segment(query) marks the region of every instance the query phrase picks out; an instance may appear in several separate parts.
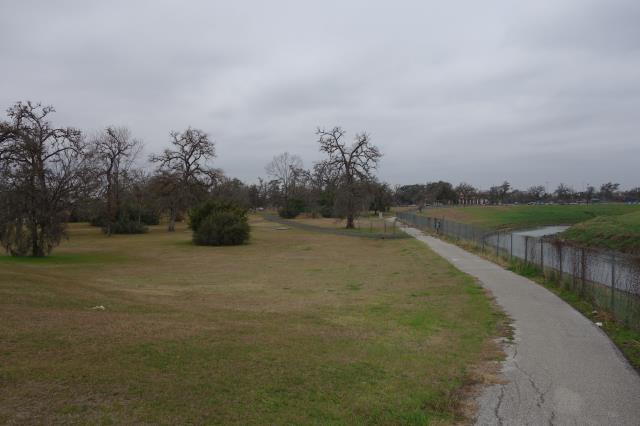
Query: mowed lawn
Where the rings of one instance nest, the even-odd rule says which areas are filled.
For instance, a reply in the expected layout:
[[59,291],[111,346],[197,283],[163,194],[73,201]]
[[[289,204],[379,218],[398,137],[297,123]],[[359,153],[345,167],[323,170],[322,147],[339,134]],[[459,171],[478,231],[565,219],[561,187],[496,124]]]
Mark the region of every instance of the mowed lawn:
[[426,216],[448,219],[490,229],[519,229],[551,225],[572,225],[592,219],[596,217],[617,216],[640,211],[640,206],[617,203],[604,203],[600,204],[578,205],[514,205],[492,206],[479,206],[425,209],[422,214]]
[[185,227],[173,234],[156,227],[147,235],[104,237],[97,229],[81,224],[71,226],[70,238],[47,259],[15,259],[0,255],[0,423],[31,424],[73,423],[88,424],[446,424],[462,421],[461,387],[472,381],[471,367],[500,356],[491,340],[501,319],[484,292],[470,279],[413,239],[383,240],[338,236],[296,229],[276,230],[279,225],[253,217],[251,244],[221,248],[193,246]]
[[346,230],[346,219],[327,218],[321,217],[314,218],[300,215],[296,218],[288,221],[294,224],[300,224],[315,227],[325,228],[337,230],[343,230],[354,233],[370,233],[378,235],[387,234],[395,235],[397,237],[408,236],[402,232],[397,224],[395,225],[386,218],[380,218],[372,215],[359,217],[354,221],[355,229]]

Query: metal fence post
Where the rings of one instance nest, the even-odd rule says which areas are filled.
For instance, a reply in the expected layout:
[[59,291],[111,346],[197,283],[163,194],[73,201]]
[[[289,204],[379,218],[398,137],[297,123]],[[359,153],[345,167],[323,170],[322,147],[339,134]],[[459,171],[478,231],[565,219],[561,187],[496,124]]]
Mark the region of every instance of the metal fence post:
[[562,253],[563,255],[562,247],[563,247],[561,243],[560,243],[556,246],[558,247],[559,261],[559,284],[562,285],[563,277],[563,258]]
[[510,260],[513,260],[513,232],[511,232],[510,235]]
[[585,293],[586,281],[586,261],[585,250],[583,247],[581,250],[581,261],[580,265],[581,273],[581,294],[584,298]]
[[499,253],[500,239],[500,232],[497,233],[496,248],[496,256],[499,257]]
[[542,237],[540,240],[540,262],[541,270],[544,276],[544,256],[543,245],[544,243]]
[[528,236],[525,235],[525,247],[524,262],[527,263],[528,261]]
[[612,252],[611,257],[611,296],[610,307],[611,311],[614,311],[615,295],[615,274],[616,272],[615,267],[616,257],[614,252]]

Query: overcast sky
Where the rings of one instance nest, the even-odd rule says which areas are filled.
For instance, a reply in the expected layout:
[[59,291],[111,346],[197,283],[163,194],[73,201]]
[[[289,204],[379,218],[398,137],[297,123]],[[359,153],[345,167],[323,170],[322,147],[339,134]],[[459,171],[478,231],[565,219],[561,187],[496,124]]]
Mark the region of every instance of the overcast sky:
[[571,184],[575,189],[612,180],[628,187],[640,185],[640,0],[436,1],[239,1],[0,1],[0,105],[4,109],[20,99],[38,101],[56,106],[55,124],[75,126],[88,131],[111,125],[127,125],[145,144],[147,154],[168,145],[168,132],[191,126],[205,130],[216,140],[218,156],[214,164],[230,175],[249,181],[265,175],[264,166],[274,155],[286,151],[300,155],[307,167],[320,158],[314,128],[340,125],[352,135],[366,130],[384,153],[378,176],[394,185],[443,179],[456,183],[464,180],[484,188],[508,180],[515,186]]

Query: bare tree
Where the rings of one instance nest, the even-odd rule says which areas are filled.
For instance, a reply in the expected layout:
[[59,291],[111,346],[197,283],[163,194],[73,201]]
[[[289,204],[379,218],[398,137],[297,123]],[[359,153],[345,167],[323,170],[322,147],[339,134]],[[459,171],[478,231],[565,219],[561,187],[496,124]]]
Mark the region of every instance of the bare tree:
[[282,193],[284,208],[288,207],[288,202],[295,183],[296,177],[303,166],[303,162],[299,156],[290,154],[287,151],[274,157],[271,162],[266,165],[265,170],[269,176],[279,181],[282,189]]
[[535,185],[537,186],[532,186],[528,188],[526,192],[529,197],[534,201],[541,201],[544,197],[546,195],[546,191],[545,186],[541,185]]
[[266,182],[262,178],[258,177],[258,183],[249,185],[248,189],[249,203],[250,207],[254,209],[264,208],[267,204],[268,192]]
[[564,202],[571,201],[575,193],[574,189],[569,186],[564,184],[565,183],[560,183],[556,190],[555,189],[555,194],[558,200],[562,202],[563,200]]
[[[150,156],[150,160],[158,165],[158,170],[164,177],[163,181],[172,181],[171,185],[166,186],[166,190],[173,188],[172,197],[173,201],[168,203],[170,220],[168,230],[175,231],[176,216],[179,212],[195,202],[206,193],[207,187],[221,172],[208,166],[208,162],[215,158],[215,144],[210,139],[208,133],[190,127],[182,133],[173,131],[170,133],[172,148],[164,150],[163,154]],[[174,179],[168,179],[166,174],[173,175]]]
[[588,204],[591,203],[594,198],[596,191],[595,187],[588,185],[584,193],[584,196]]
[[628,201],[640,201],[640,187],[634,187],[627,191],[626,190],[626,195],[630,200]]
[[355,227],[354,220],[361,208],[357,200],[361,195],[362,183],[373,180],[373,174],[382,155],[377,147],[371,144],[369,135],[363,132],[355,135],[354,142],[348,147],[344,140],[345,132],[341,127],[335,127],[330,130],[318,128],[316,132],[319,138],[320,150],[329,156],[325,163],[328,168],[335,170],[340,174],[342,182],[338,198],[343,205],[347,221],[346,228],[350,229]]
[[53,128],[47,117],[56,110],[51,106],[19,102],[7,110],[9,120],[0,123],[0,187],[3,207],[0,211],[0,240],[7,251],[13,255],[28,255],[40,257],[51,252],[65,234],[66,220],[76,193],[87,181],[86,149],[79,130],[72,128]]
[[455,191],[451,183],[444,181],[439,181],[435,182],[428,182],[425,187],[426,200],[430,202],[445,203],[449,204],[458,201],[458,195]]
[[504,203],[506,197],[509,193],[511,186],[509,182],[508,181],[504,181],[499,187],[498,185],[498,197],[500,201],[500,203]]
[[141,141],[132,138],[129,130],[125,127],[108,127],[101,133],[93,141],[96,159],[98,163],[98,171],[100,178],[104,180],[104,197],[106,202],[105,227],[107,235],[111,235],[112,225],[118,218],[120,211],[123,180],[130,170],[143,146]]
[[470,204],[473,197],[477,194],[477,189],[470,184],[462,182],[454,189],[458,196],[458,201],[464,205]]
[[182,183],[177,175],[168,171],[158,171],[150,178],[148,187],[160,211],[164,211],[169,212],[170,218],[169,231],[175,231],[175,223],[176,217],[181,208],[182,198],[178,195],[182,187]]
[[601,185],[600,190],[600,195],[603,200],[609,201],[613,200],[616,193],[619,189],[620,185],[619,183],[608,182],[606,183]]
[[373,210],[376,215],[380,212],[385,212],[389,210],[392,205],[393,201],[393,193],[390,186],[386,183],[372,182],[370,191],[372,195],[371,205],[370,209]]

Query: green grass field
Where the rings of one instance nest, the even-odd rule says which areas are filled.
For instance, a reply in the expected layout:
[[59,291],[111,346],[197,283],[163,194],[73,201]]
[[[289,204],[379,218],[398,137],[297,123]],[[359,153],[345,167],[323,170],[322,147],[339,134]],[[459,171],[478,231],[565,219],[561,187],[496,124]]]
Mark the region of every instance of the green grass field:
[[597,217],[573,226],[562,234],[563,238],[576,242],[583,245],[592,246],[609,249],[632,254],[640,254],[640,210],[634,212],[621,215]]
[[398,225],[388,221],[388,218],[380,218],[372,215],[360,217],[355,220],[355,229],[345,229],[346,225],[346,220],[342,219],[328,218],[315,218],[304,216],[300,216],[292,220],[284,221],[292,226],[298,226],[311,230],[326,231],[338,231],[344,235],[369,236],[383,238],[404,238],[409,237],[399,227]]
[[[87,225],[72,225],[71,238],[46,259],[16,259],[0,255],[0,424],[448,424],[464,421],[466,387],[479,373],[476,367],[501,356],[492,339],[502,318],[478,284],[413,239],[384,240],[346,237],[296,229],[277,230],[278,225],[253,217],[251,244],[233,247],[200,247],[190,244],[190,233],[183,228],[172,234],[154,226],[149,234],[106,237]],[[91,309],[102,304],[106,310]]]
[[615,216],[635,212],[640,212],[640,206],[636,205],[614,204],[601,204],[579,205],[519,205],[497,206],[480,206],[425,209],[422,214],[428,216],[448,219],[491,229],[521,229],[552,225],[572,225],[602,216]]

